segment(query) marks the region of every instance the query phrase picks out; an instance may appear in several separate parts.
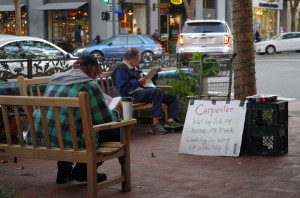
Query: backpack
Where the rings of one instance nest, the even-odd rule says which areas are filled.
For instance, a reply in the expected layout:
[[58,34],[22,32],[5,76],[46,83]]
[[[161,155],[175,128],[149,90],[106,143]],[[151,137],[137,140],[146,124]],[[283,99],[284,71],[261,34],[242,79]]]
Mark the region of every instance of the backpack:
[[[10,130],[12,141],[14,144],[18,143],[18,137],[19,139],[15,116],[14,110],[12,106],[7,105],[6,108],[9,122]],[[2,113],[0,113],[0,143],[7,143],[6,139],[6,135],[4,125]],[[19,107],[21,125],[25,127],[25,126],[27,122],[27,116],[23,109]],[[2,107],[0,105],[0,111]]]

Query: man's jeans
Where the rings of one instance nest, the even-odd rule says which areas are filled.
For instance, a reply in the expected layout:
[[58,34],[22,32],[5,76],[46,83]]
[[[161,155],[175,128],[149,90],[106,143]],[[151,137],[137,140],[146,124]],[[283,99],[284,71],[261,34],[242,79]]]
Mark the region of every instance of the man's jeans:
[[133,103],[152,103],[153,107],[153,111],[152,116],[155,117],[159,117],[163,115],[162,108],[162,104],[166,104],[167,106],[168,114],[168,118],[173,118],[175,122],[179,122],[179,104],[178,100],[177,95],[173,94],[163,94],[163,93],[162,89],[156,88],[145,88],[142,90],[140,90],[130,95],[134,98]]

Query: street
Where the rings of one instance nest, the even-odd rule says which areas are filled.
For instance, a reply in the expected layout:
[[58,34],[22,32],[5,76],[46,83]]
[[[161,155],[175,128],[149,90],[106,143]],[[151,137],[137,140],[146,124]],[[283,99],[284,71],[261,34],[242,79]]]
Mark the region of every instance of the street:
[[300,100],[300,87],[299,89],[300,81],[300,53],[292,52],[285,53],[270,55],[255,55],[256,63],[256,78],[257,94],[274,94],[280,96],[278,97],[286,98],[289,100]]

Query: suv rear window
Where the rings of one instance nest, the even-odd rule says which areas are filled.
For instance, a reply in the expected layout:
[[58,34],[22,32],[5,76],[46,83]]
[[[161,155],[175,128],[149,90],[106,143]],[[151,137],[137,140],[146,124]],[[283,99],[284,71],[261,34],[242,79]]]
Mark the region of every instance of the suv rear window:
[[226,32],[226,30],[224,24],[219,22],[198,22],[194,23],[186,23],[183,28],[182,33],[202,33],[219,32]]

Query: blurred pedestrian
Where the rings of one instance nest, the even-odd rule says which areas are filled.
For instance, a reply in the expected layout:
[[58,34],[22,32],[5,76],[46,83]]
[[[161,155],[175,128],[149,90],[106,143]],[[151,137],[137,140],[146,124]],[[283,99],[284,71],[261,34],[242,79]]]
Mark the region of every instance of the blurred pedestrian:
[[82,29],[82,26],[80,25],[78,25],[77,28],[74,33],[75,43],[75,47],[77,48],[84,47],[84,40],[83,36],[84,38],[84,33]]
[[259,32],[257,31],[256,30],[255,37],[255,42],[260,42],[261,40],[261,36]]
[[137,34],[140,35],[142,34],[142,32],[141,28],[138,28],[137,30]]
[[94,45],[96,45],[100,44],[100,37],[101,36],[97,35],[94,40]]
[[153,39],[157,41],[158,42],[160,42],[160,37],[158,33],[158,31],[159,30],[155,29],[155,32],[151,35]]

